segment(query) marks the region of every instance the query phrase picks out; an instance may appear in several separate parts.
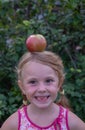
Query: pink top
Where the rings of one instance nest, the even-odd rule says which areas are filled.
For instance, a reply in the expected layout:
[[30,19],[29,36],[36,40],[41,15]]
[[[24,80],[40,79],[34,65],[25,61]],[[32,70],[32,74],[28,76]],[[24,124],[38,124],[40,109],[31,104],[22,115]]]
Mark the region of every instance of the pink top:
[[70,130],[68,126],[68,110],[64,108],[61,106],[60,106],[59,110],[60,108],[59,112],[60,110],[58,117],[54,120],[52,124],[46,127],[41,127],[37,125],[32,122],[27,114],[27,106],[24,107],[18,110],[19,119],[19,123],[18,130]]

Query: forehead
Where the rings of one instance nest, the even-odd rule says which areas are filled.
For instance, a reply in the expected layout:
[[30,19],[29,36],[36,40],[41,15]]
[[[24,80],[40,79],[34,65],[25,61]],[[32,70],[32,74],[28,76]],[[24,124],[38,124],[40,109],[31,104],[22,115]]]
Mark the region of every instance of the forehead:
[[41,75],[45,75],[49,74],[52,75],[56,75],[55,72],[50,66],[46,65],[45,65],[41,63],[31,61],[27,63],[26,63],[23,68],[22,70],[22,74],[27,75],[25,74],[34,75],[34,74]]

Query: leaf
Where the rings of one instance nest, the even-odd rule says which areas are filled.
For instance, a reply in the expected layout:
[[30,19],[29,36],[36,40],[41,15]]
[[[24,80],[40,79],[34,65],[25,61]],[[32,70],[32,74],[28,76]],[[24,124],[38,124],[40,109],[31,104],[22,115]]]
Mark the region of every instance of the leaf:
[[28,20],[24,20],[23,23],[25,26],[30,26],[30,22]]

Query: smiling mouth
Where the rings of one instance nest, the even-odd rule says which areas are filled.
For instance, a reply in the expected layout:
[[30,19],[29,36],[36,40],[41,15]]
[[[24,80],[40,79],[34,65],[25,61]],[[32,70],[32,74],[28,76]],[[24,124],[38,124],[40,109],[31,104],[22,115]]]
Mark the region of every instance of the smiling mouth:
[[35,100],[36,98],[37,100],[42,102],[47,101],[47,99],[51,96],[47,95],[49,96],[35,96]]

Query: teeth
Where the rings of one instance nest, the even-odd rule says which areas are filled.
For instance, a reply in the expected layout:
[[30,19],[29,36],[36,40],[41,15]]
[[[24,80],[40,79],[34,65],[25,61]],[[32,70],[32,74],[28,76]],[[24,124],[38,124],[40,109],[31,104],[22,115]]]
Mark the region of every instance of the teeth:
[[43,101],[47,100],[49,96],[42,96],[38,97],[34,97],[39,101]]

